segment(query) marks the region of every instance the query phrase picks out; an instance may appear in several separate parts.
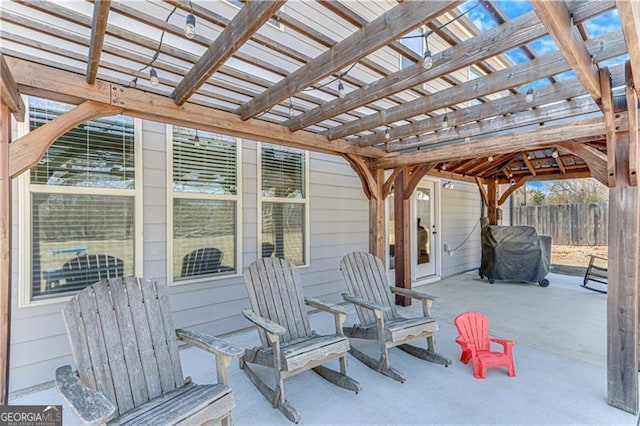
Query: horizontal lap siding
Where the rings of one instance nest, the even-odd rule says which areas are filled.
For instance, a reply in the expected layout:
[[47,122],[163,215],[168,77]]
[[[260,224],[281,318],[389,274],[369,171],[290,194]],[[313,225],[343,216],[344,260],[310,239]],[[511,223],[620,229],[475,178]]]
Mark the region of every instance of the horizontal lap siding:
[[[460,182],[455,182],[454,189],[442,189],[441,206],[442,246],[441,250],[442,260],[442,276],[446,277],[475,268],[480,266],[481,250],[480,228],[479,224],[465,244],[458,248],[451,257],[444,250],[444,245],[448,244],[452,249],[462,243],[469,234],[480,217],[481,211],[481,204],[479,192],[477,185]],[[509,206],[507,201],[504,206]]]

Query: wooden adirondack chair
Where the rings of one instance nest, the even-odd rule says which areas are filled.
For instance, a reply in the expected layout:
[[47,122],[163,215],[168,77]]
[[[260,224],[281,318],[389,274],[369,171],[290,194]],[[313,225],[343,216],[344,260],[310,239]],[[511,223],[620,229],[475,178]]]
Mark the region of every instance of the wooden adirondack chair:
[[[304,371],[311,369],[327,380],[339,386],[357,393],[362,389],[358,382],[347,375],[347,365],[346,354],[349,349],[349,342],[342,332],[342,324],[345,318],[350,312],[346,308],[310,298],[303,298],[301,283],[297,268],[287,260],[276,258],[263,258],[255,261],[245,270],[244,277],[252,309],[242,310],[245,317],[257,326],[262,346],[246,350],[240,365],[257,388],[272,405],[283,413],[287,419],[296,423],[301,419],[296,409],[285,399],[284,379]],[[336,335],[320,335],[311,330],[307,313],[305,309],[305,303],[311,307],[334,314],[336,325]],[[256,375],[248,363],[259,364],[273,369],[275,373],[275,389],[271,388]],[[339,359],[340,373],[322,365],[335,359]]]
[[[485,379],[487,368],[502,367],[506,367],[509,376],[514,377],[515,373],[512,350],[514,342],[509,340],[493,337],[489,335],[488,330],[489,322],[487,317],[477,312],[466,312],[456,317],[454,322],[459,334],[455,341],[462,347],[461,361],[465,364],[472,360],[474,378]],[[491,351],[491,342],[497,343],[503,346],[503,351],[499,352]]]
[[[439,329],[434,318],[430,317],[430,305],[437,297],[420,292],[388,286],[386,273],[382,260],[368,253],[362,252],[354,252],[343,257],[340,266],[349,292],[342,295],[344,300],[355,305],[360,324],[343,328],[349,337],[375,340],[379,341],[380,358],[376,360],[352,346],[350,352],[358,359],[371,368],[403,383],[406,377],[400,372],[389,365],[388,348],[397,347],[412,355],[428,361],[448,366],[451,362],[448,358],[436,353],[433,333]],[[418,318],[405,318],[398,313],[392,299],[392,293],[422,301],[423,316]],[[425,337],[427,341],[427,349],[407,344],[408,342]]]
[[[217,338],[186,330],[174,330],[169,300],[165,285],[140,278],[130,277],[104,280],[86,288],[73,297],[62,310],[77,370],[75,374],[69,365],[56,369],[56,385],[63,397],[86,424],[127,425],[201,424],[206,421],[221,421],[225,425],[231,425],[231,412],[235,405],[233,393],[227,385],[227,367],[233,358],[242,356],[242,349],[232,346]],[[206,350],[216,355],[217,384],[197,385],[184,378],[178,352],[177,339]]]

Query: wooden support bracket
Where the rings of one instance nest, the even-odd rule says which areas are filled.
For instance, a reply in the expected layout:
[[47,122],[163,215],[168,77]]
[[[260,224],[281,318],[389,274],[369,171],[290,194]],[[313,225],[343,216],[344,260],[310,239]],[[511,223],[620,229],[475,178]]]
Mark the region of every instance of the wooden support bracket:
[[512,185],[503,193],[498,201],[499,206],[503,204],[509,197],[509,196],[519,188],[523,186],[527,181],[531,180],[532,176],[523,176],[523,177],[516,179],[516,183]]
[[411,170],[405,169],[406,176],[409,178],[405,180],[406,184],[403,193],[405,199],[409,199],[422,179],[437,163],[425,163],[427,164],[420,165],[413,168]]
[[19,90],[7,63],[6,62],[4,57],[0,52],[0,96],[14,116],[16,121],[23,122],[24,120],[26,111],[25,106],[20,96]]
[[56,119],[32,131],[26,135],[16,140],[10,144],[10,163],[9,167],[10,175],[13,178],[36,165],[45,154],[50,145],[57,139],[71,129],[90,120],[100,117],[116,115],[122,112],[122,108],[94,101],[86,101]]
[[564,141],[557,144],[561,147],[581,158],[586,162],[589,167],[592,176],[606,186],[608,185],[607,170],[607,155],[596,149],[587,145],[571,141]]
[[484,185],[484,180],[483,178],[475,176],[475,180],[478,186],[482,200],[485,206],[489,207],[489,204],[487,191]]
[[381,198],[381,189],[379,189],[375,177],[366,160],[360,156],[352,154],[342,154],[343,158],[349,163],[360,179],[364,193],[369,200]]

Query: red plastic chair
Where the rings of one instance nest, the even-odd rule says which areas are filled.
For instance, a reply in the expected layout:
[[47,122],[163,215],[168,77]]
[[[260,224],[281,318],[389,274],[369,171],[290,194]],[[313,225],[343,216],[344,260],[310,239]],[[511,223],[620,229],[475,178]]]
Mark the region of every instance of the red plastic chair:
[[[510,340],[496,338],[489,335],[488,330],[489,321],[487,317],[477,312],[466,312],[455,318],[454,322],[459,334],[455,341],[461,346],[462,352],[460,360],[466,365],[472,359],[474,377],[480,379],[486,378],[486,369],[497,367],[506,367],[509,376],[514,378],[515,372],[513,360],[512,349],[515,343]],[[491,341],[497,343],[503,346],[503,352],[495,352],[490,350]]]

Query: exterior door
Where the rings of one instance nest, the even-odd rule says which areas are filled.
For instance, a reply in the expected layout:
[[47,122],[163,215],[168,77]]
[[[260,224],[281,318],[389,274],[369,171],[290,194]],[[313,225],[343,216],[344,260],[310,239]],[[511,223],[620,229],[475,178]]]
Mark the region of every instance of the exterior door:
[[431,181],[424,181],[419,184],[413,196],[414,204],[413,210],[412,251],[413,264],[415,272],[415,279],[431,276],[436,274],[436,258],[438,251],[436,242],[437,231],[436,227],[435,206],[435,184]]

